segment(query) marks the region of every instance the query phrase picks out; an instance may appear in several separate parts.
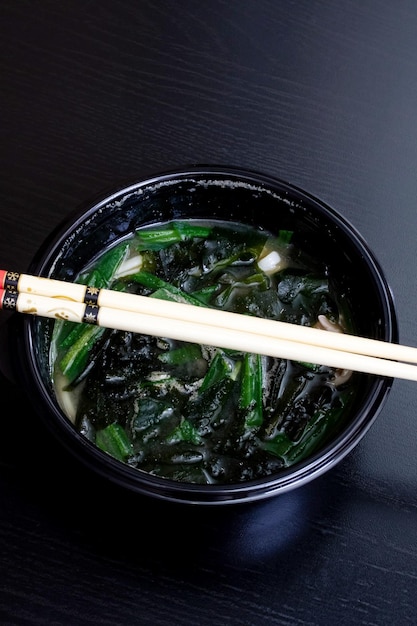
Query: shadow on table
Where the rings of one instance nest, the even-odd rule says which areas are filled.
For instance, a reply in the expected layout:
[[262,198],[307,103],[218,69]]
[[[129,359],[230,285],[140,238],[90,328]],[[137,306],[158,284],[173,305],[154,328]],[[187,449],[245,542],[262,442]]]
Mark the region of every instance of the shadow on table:
[[[250,504],[197,506],[166,502],[124,491],[99,477],[92,475],[55,442],[33,414],[29,401],[18,394],[13,399],[13,409],[8,419],[3,420],[3,435],[0,441],[0,471],[7,480],[8,485],[15,485],[21,502],[15,505],[30,509],[30,515],[39,516],[45,524],[45,532],[50,525],[53,532],[66,532],[70,542],[107,558],[125,559],[131,562],[150,563],[187,570],[200,565],[221,561],[226,564],[247,564],[272,560],[292,549],[302,540],[312,519],[317,516],[331,494],[332,483],[324,476],[294,491]],[[0,392],[4,397],[9,392],[7,382],[3,377],[0,381]]]

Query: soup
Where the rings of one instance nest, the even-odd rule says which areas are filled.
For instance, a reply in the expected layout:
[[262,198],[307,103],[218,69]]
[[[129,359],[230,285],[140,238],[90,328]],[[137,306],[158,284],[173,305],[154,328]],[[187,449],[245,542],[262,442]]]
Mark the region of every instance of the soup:
[[[61,406],[78,431],[105,452],[140,471],[182,482],[205,484],[230,484],[263,477],[292,466],[317,450],[340,428],[355,395],[359,375],[311,363],[293,361],[192,343],[161,337],[108,329],[97,326],[56,321],[50,355],[52,375],[56,393]],[[327,267],[307,255],[297,243],[297,234],[287,230],[272,233],[235,222],[196,220],[173,221],[139,229],[97,258],[77,276],[77,281],[98,289],[105,288],[277,320],[339,332],[353,332],[352,319]]]

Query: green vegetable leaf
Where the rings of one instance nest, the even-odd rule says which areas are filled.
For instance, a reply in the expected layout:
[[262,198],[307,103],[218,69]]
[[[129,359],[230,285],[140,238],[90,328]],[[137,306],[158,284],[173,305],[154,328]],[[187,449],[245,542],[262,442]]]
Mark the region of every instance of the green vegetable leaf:
[[202,358],[200,345],[186,343],[180,347],[164,352],[158,355],[158,359],[162,362],[168,365],[180,365],[184,363],[198,360]]
[[197,445],[201,444],[202,440],[198,432],[191,422],[183,418],[178,426],[171,434],[167,439],[167,443],[177,443],[183,441]]

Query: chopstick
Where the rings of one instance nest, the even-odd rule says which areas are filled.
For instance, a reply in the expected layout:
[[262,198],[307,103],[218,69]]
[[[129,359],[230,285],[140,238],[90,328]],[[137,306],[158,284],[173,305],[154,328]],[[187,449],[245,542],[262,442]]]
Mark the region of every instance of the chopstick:
[[105,289],[97,289],[76,283],[0,270],[0,309],[14,309],[18,312],[80,323],[90,323],[109,328],[171,338],[179,340],[254,353],[378,375],[417,381],[417,367],[410,363],[417,363],[417,348],[381,341],[229,312]]

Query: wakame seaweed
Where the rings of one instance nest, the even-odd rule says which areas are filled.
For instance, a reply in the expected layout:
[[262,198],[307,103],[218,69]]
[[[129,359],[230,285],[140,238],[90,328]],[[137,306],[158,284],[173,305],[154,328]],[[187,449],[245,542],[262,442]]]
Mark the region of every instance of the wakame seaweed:
[[[56,323],[51,357],[58,398],[77,429],[104,451],[132,467],[173,480],[204,484],[229,484],[262,477],[297,463],[316,450],[338,428],[355,393],[355,375],[344,377],[339,385],[338,371],[328,367],[194,344],[170,339],[88,326]],[[104,254],[79,275],[79,282],[158,298],[183,302],[309,326],[318,325],[319,316],[325,316],[342,331],[349,331],[349,319],[341,318],[336,289],[326,268],[312,262],[295,243],[296,234],[284,229],[276,235],[244,225],[230,222],[184,220],[143,228]]]

